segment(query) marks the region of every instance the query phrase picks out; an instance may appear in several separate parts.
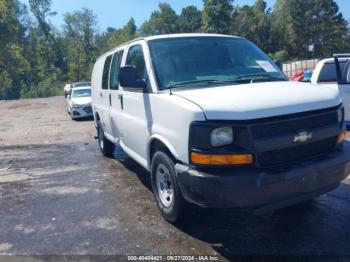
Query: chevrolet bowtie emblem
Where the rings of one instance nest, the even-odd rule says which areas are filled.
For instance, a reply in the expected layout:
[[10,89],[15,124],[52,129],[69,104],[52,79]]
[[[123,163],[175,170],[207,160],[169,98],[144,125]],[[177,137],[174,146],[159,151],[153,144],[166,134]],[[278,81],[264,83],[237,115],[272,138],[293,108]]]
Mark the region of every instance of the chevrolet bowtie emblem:
[[293,142],[296,143],[303,143],[308,141],[312,139],[313,136],[312,133],[306,132],[299,132],[301,133],[297,133],[299,134],[295,136]]

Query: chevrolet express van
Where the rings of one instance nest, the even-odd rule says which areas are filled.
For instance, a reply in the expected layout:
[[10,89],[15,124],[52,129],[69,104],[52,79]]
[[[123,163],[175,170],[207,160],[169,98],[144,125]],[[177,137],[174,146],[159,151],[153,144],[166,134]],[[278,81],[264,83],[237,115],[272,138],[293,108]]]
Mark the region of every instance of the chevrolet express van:
[[154,196],[164,218],[173,223],[186,216],[186,208],[189,202],[203,207],[218,208],[250,207],[261,211],[284,207],[314,198],[336,188],[350,172],[350,147],[345,141],[344,110],[337,90],[325,86],[303,83],[289,82],[278,66],[263,52],[251,42],[243,38],[231,36],[210,34],[176,34],[140,38],[117,47],[98,58],[92,73],[92,105],[100,149],[105,156],[112,156],[116,145],[120,146],[128,155],[150,172]]

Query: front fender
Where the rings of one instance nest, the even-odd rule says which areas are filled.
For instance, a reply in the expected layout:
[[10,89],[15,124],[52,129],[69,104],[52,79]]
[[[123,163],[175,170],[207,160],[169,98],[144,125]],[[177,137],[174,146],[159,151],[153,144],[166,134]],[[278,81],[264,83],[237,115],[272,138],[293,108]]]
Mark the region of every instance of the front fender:
[[173,156],[177,159],[179,158],[179,155],[175,149],[167,139],[158,134],[153,134],[148,140],[147,148],[147,152],[148,156],[147,155],[148,162],[148,166],[150,170],[151,162],[151,145],[152,143],[155,139],[158,140],[164,144]]

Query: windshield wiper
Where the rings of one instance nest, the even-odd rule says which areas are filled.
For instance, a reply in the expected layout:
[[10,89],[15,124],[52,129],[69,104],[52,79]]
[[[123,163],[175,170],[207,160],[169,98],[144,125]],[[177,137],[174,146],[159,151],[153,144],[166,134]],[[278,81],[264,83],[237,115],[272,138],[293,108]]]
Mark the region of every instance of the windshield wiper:
[[205,79],[185,81],[180,82],[170,85],[165,88],[170,89],[178,87],[182,87],[195,86],[199,84],[204,84],[208,85],[213,84],[221,84],[234,83],[238,83],[242,81],[247,81],[262,79],[269,79],[277,81],[287,81],[285,78],[275,77],[267,75],[261,74],[253,74],[249,75],[245,75],[225,80],[209,79]]
[[251,74],[249,75],[245,75],[233,78],[233,79],[228,80],[226,81],[230,81],[234,82],[238,80],[244,80],[242,79],[253,80],[257,80],[263,78],[263,79],[267,79],[279,81],[288,81],[284,78],[276,77],[263,74]]
[[196,80],[184,81],[173,84],[166,87],[168,89],[179,87],[183,87],[195,85],[200,84],[204,84],[208,85],[210,84],[220,82],[214,79],[202,79],[200,80]]

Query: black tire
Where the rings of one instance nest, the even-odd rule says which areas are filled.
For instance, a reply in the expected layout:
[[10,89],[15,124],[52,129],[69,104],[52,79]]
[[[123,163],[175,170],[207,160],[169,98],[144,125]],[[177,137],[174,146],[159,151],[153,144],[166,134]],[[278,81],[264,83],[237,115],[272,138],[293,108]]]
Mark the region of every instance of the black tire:
[[[151,170],[151,178],[152,188],[157,204],[162,216],[168,221],[172,223],[178,223],[182,221],[184,217],[187,204],[181,193],[177,180],[174,161],[164,152],[159,151],[154,154],[152,161]],[[166,206],[161,199],[158,188],[157,183],[156,175],[157,171],[161,167],[166,167],[168,170],[169,176],[173,190],[173,197],[170,206]]]
[[71,120],[76,121],[76,120],[73,116],[73,114],[68,111],[68,113],[71,118]]
[[113,154],[115,149],[115,145],[107,139],[104,135],[104,133],[102,125],[99,121],[98,123],[97,131],[98,137],[98,142],[100,150],[104,156],[108,157],[113,158]]

